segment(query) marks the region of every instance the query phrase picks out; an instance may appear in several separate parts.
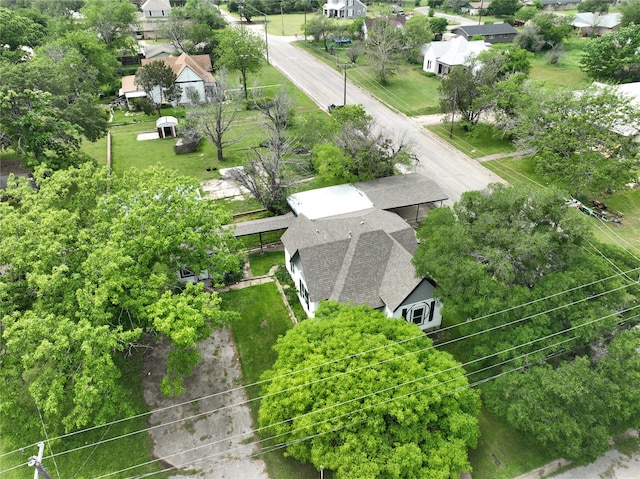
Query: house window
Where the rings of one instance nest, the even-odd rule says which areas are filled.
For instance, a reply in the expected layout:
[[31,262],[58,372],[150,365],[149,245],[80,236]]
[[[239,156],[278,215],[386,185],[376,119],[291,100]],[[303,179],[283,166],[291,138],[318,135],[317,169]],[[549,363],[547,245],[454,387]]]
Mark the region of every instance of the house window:
[[149,17],[152,17],[152,11],[149,11]]
[[427,69],[431,69],[432,65],[432,61],[430,60],[428,60],[427,63]]
[[162,16],[165,16],[164,10],[162,10],[161,13]]
[[425,302],[417,303],[412,305],[408,308],[403,308],[402,312],[402,316],[407,322],[411,322],[417,325],[423,325],[434,320],[435,305],[435,301],[428,302],[430,303]]
[[353,9],[348,9],[347,12],[347,17],[353,17]]
[[179,274],[180,279],[182,279],[191,278],[196,276],[194,272],[191,271],[185,267],[184,267],[180,269]]
[[305,287],[304,284],[300,278],[299,283],[299,293],[301,297],[304,301],[307,307],[308,310],[309,308],[309,296],[308,292]]

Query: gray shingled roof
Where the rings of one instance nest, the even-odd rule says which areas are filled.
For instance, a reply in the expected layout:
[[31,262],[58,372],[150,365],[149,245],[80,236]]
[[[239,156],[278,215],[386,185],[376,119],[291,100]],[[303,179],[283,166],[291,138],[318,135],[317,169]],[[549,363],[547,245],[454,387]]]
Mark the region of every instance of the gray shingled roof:
[[[377,308],[389,303],[398,305],[412,292],[420,281],[415,275],[415,270],[411,262],[412,252],[418,246],[414,230],[396,214],[375,208],[366,211],[333,217],[311,220],[301,215],[296,218],[282,238],[283,244],[292,256],[299,255],[310,298],[314,302],[326,299],[334,299],[344,303],[365,304]],[[385,284],[388,280],[394,284]]]
[[417,173],[411,173],[411,174],[381,178],[374,180],[363,182],[354,183],[354,186],[365,193],[375,206],[381,209],[390,209],[420,204],[429,203],[446,200],[448,197],[436,183],[430,179]]
[[235,236],[238,237],[254,234],[280,230],[288,228],[295,217],[292,213],[286,213],[288,214],[278,216],[265,218],[245,222],[235,223]]

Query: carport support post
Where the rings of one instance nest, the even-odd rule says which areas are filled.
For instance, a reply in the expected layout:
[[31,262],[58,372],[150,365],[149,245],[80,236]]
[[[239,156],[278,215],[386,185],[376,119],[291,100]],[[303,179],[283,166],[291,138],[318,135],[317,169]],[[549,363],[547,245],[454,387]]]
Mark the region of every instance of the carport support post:
[[416,223],[418,223],[419,211],[420,205],[418,202],[417,206],[416,217]]
[[259,233],[260,245],[260,251],[262,255],[263,253],[263,247],[262,232]]

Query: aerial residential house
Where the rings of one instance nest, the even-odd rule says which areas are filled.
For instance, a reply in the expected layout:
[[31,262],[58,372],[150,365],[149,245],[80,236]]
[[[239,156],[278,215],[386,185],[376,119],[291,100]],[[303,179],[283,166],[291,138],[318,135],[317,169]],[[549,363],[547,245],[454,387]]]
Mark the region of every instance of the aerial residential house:
[[572,22],[572,26],[579,30],[582,36],[600,36],[606,33],[617,31],[620,27],[622,19],[622,15],[618,13],[614,13],[603,15],[598,13],[585,12],[581,13],[577,13]]
[[387,22],[394,27],[402,31],[407,20],[407,17],[403,15],[399,15],[395,17],[384,17],[368,18],[364,19],[363,28],[363,36],[364,40],[368,40],[368,33],[376,21],[382,21]]
[[170,14],[172,8],[168,0],[146,0],[141,7],[141,11],[138,16],[138,23],[134,28],[136,39],[151,39],[158,40],[159,32],[162,26],[162,22],[166,21]]
[[301,304],[308,315],[312,318],[322,300],[334,300],[348,304],[364,304],[382,311],[391,318],[402,318],[419,326],[424,330],[438,327],[441,322],[440,306],[433,296],[434,282],[417,276],[411,260],[418,245],[415,231],[403,217],[418,217],[421,210],[424,215],[428,209],[445,200],[446,196],[434,182],[418,174],[409,174],[370,181],[336,186],[308,191],[292,195],[288,198],[293,214],[236,224],[235,235],[239,236],[283,228],[287,230],[282,237],[285,252],[285,265],[296,286]]
[[423,61],[423,70],[441,76],[446,76],[453,67],[459,65],[463,65],[468,59],[477,57],[478,54],[490,48],[488,44],[482,40],[473,41],[469,41],[461,35],[448,41],[432,42],[426,46]]
[[[184,53],[177,57],[173,56],[163,58],[151,59],[143,59],[141,62],[143,66],[153,61],[162,61],[172,69],[177,78],[175,83],[181,90],[181,96],[173,104],[191,104],[195,98],[205,99],[206,95],[206,88],[214,84],[215,80],[211,73],[212,67],[209,55],[198,55],[190,56]],[[122,77],[122,87],[119,94],[124,97],[127,102],[133,98],[146,96],[146,93],[135,84],[135,75]],[[160,92],[157,86],[151,93],[153,101],[157,103],[160,102]]]
[[469,25],[459,26],[450,31],[453,33],[462,36],[468,40],[470,40],[477,36],[482,36],[485,42],[492,43],[508,43],[513,41],[518,32],[514,27],[507,23],[493,23],[495,24]]
[[[540,0],[542,11],[547,12],[559,11],[568,10],[572,10],[577,9],[579,4],[581,0]],[[530,0],[525,2],[525,6],[534,6],[536,2],[534,0]]]
[[329,0],[329,2],[324,4],[322,8],[323,14],[324,15],[331,18],[358,18],[365,17],[367,9],[364,3],[359,0]]
[[484,15],[491,4],[491,1],[478,1],[474,2],[470,2],[466,5],[460,9],[470,15],[474,16],[478,16],[482,13]]

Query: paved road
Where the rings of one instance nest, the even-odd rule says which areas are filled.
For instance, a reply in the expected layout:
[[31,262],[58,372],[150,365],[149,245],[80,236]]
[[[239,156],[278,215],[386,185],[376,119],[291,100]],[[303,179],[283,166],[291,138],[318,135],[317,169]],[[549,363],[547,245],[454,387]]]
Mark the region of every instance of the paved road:
[[[448,195],[451,202],[457,201],[463,192],[485,188],[489,183],[501,181],[498,177],[482,166],[423,128],[419,123],[389,108],[347,80],[347,104],[362,104],[379,125],[396,138],[404,136],[420,160],[416,171],[436,181]],[[290,43],[296,38],[268,35],[270,63],[282,72],[321,107],[325,108],[331,104],[342,104],[344,92],[343,74],[336,69],[326,65]]]
[[[445,18],[451,22],[457,23],[455,25],[451,25],[447,28],[451,29],[461,25],[477,25],[478,21],[471,19],[466,18],[458,15],[454,15],[446,14],[439,12],[437,12],[433,15],[440,18]],[[431,7],[418,7],[413,11],[420,13],[424,15],[428,15],[429,9]]]

